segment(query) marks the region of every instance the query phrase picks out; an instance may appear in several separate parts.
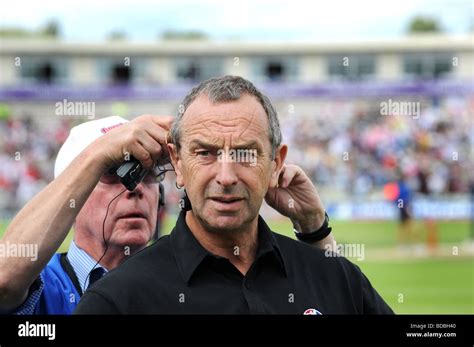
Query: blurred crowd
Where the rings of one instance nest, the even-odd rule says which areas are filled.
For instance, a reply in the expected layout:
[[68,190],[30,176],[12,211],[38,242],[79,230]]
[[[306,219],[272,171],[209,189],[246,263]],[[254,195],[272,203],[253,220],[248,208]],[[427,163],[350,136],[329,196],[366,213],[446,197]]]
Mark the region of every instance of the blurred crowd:
[[53,179],[53,173],[55,157],[60,147],[67,137],[70,129],[73,125],[70,119],[63,118],[58,122],[48,123],[48,126],[41,125],[41,119],[29,116],[21,117],[7,117],[0,119],[0,208],[5,213],[13,213],[23,206],[33,196]]
[[[380,193],[384,185],[397,178],[397,172],[402,173],[413,190],[426,194],[437,194],[468,193],[471,167],[470,150],[474,144],[474,131],[472,125],[474,99],[462,98],[450,98],[441,100],[423,100],[419,117],[393,114],[382,116],[380,112],[380,100],[361,101],[333,100],[312,105],[292,105],[291,113],[281,107],[279,111],[284,140],[290,147],[288,160],[302,166],[319,188],[335,192],[343,196],[367,196]],[[0,120],[0,210],[14,213],[53,178],[53,167],[56,154],[74,124],[71,119],[63,118],[42,126],[41,119],[33,116],[11,116]],[[168,180],[172,180],[172,174],[168,174]]]
[[381,115],[380,109],[382,100],[374,100],[362,102],[333,101],[320,105],[314,109],[307,107],[300,110],[296,106],[291,114],[287,112],[281,119],[284,138],[290,146],[289,160],[303,166],[312,179],[320,188],[352,196],[364,196],[380,194],[385,184],[398,179],[402,175],[414,192],[437,195],[468,192],[472,164],[471,149],[474,144],[474,131],[473,127],[474,99],[460,98],[448,98],[441,100],[421,100],[421,114],[411,116],[395,114]]

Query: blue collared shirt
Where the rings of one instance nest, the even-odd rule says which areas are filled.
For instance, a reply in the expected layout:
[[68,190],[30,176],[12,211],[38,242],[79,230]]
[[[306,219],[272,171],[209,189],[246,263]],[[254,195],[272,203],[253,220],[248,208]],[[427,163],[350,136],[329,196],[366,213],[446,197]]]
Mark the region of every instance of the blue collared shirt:
[[70,263],[74,270],[83,293],[85,292],[89,285],[89,275],[91,271],[95,268],[102,268],[105,272],[109,271],[102,266],[97,264],[97,261],[92,258],[89,254],[77,246],[74,241],[72,241],[68,250],[67,257]]
[[[19,315],[44,314],[54,313],[55,314],[70,314],[77,304],[76,295],[80,296],[74,286],[72,281],[69,276],[60,264],[59,258],[60,254],[55,254],[51,260],[43,270],[38,278],[32,285],[28,296],[24,303],[12,313]],[[89,254],[79,247],[72,241],[67,254],[67,258],[76,274],[82,293],[87,289],[89,282],[89,274],[96,264],[96,261]],[[96,268],[102,268],[106,272],[108,270],[97,264]]]

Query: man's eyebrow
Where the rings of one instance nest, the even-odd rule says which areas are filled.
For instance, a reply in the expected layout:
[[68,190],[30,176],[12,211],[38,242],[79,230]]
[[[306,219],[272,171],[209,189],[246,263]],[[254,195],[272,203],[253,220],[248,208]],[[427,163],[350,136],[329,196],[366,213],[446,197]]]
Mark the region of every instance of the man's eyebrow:
[[[195,148],[199,148],[214,149],[216,150],[221,148],[221,147],[211,143],[208,143],[199,139],[195,139],[190,142],[189,147],[194,149]],[[261,145],[258,141],[252,140],[250,141],[236,144],[231,147],[233,148],[240,149],[261,149]]]
[[214,144],[205,142],[201,140],[197,139],[195,139],[190,142],[189,147],[194,148],[198,148],[215,149],[219,149],[220,147]]
[[233,148],[252,149],[259,149],[261,148],[261,144],[258,141],[252,140],[248,142],[238,143],[236,145],[232,146]]

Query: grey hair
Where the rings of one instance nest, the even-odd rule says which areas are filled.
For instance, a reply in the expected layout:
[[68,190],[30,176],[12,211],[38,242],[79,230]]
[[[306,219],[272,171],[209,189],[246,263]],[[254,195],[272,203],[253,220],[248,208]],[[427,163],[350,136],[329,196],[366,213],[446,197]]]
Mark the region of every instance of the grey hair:
[[215,103],[238,100],[245,93],[256,97],[264,109],[267,115],[269,123],[269,139],[271,144],[272,154],[272,159],[275,157],[276,150],[280,145],[282,140],[282,136],[279,122],[276,110],[271,103],[268,97],[263,94],[249,81],[241,77],[228,75],[226,76],[209,79],[202,82],[188,93],[179,107],[178,113],[172,125],[170,133],[171,140],[176,146],[178,151],[180,150],[181,128],[181,121],[186,110],[195,99],[202,94],[206,94],[211,102]]

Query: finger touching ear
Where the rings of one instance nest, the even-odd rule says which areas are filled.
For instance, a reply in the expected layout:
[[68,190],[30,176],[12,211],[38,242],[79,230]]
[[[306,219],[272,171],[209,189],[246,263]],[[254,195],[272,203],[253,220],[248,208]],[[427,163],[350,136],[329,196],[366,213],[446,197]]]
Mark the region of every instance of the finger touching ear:
[[272,170],[271,178],[269,184],[269,188],[273,188],[277,187],[279,179],[279,177],[284,165],[288,150],[288,146],[284,144],[278,147],[275,153],[275,158],[273,159],[272,166],[273,166]]
[[182,162],[180,158],[178,150],[176,145],[171,143],[167,143],[168,153],[169,151],[171,162],[175,170],[176,176],[176,182],[179,187],[184,186],[184,178],[182,172]]
[[166,115],[168,116],[152,116],[152,119],[155,124],[161,127],[169,130],[174,120],[174,117],[172,116]]

